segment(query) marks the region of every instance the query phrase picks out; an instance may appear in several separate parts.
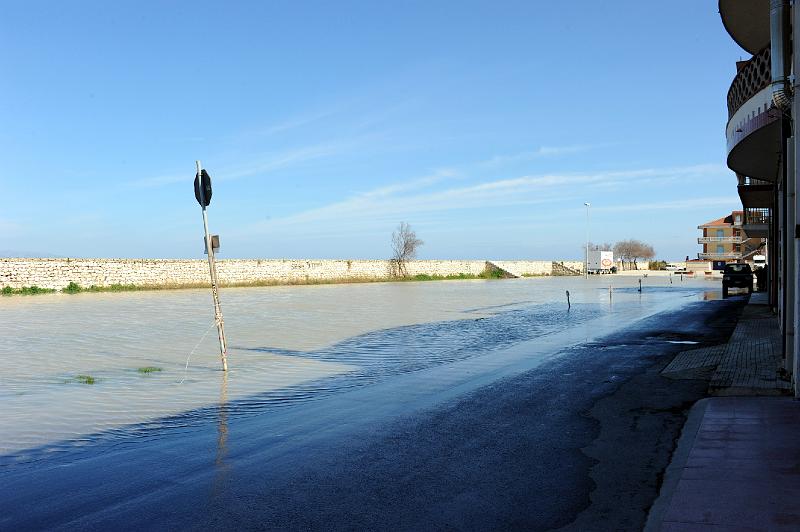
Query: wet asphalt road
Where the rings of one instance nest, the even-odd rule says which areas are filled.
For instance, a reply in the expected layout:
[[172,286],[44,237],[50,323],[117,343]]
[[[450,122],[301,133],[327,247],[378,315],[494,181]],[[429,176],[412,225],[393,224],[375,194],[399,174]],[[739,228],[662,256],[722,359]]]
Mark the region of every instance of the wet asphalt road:
[[286,409],[280,414],[230,422],[224,406],[213,423],[126,443],[99,445],[80,454],[0,470],[0,529],[278,529],[282,530],[451,529],[473,530],[514,529],[638,530],[642,527],[690,405],[705,394],[705,381],[671,381],[658,373],[684,345],[668,342],[688,340],[711,346],[728,339],[744,300],[732,300],[700,302],[647,318],[605,339],[571,347],[533,369],[464,393],[455,390],[432,405],[403,397],[402,379],[395,384],[399,411],[373,403],[367,390],[344,394],[322,404]]

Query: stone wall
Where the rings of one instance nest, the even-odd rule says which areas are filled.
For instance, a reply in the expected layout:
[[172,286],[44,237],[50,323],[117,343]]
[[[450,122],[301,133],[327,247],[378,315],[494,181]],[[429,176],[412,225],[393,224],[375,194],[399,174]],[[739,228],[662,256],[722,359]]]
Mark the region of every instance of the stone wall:
[[[491,263],[517,277],[535,275],[553,275],[553,261],[532,261],[518,260],[516,261],[491,261]],[[583,272],[584,263],[581,261],[557,261],[567,267],[578,271]]]
[[[7,286],[14,288],[33,286],[44,288],[62,289],[72,282],[84,287],[97,286],[104,287],[116,284],[145,286],[204,285],[208,283],[208,265],[206,260],[140,259],[70,259],[64,258],[44,259],[2,258],[0,262],[0,288]],[[332,280],[391,279],[390,263],[385,260],[291,260],[287,259],[241,260],[217,261],[219,278],[222,284],[275,283],[296,283]],[[410,275],[426,274],[443,276],[463,274],[480,275],[488,265],[486,260],[420,260],[409,262],[407,269]],[[530,275],[551,275],[552,261],[491,261],[514,276]],[[582,261],[564,261],[567,266],[582,270]]]

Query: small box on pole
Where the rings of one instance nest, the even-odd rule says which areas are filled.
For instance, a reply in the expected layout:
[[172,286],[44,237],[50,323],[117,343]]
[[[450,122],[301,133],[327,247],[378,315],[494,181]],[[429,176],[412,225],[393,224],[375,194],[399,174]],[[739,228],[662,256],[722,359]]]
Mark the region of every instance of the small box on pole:
[[[219,235],[210,235],[213,251],[215,254],[219,252],[220,246]],[[203,248],[204,250],[204,254],[208,254],[208,247],[206,242],[204,238]]]

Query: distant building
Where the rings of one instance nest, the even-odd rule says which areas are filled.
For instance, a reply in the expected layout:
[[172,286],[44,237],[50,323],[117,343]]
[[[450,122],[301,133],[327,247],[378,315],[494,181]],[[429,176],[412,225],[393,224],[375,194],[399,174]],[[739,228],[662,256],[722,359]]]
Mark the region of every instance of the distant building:
[[743,231],[744,221],[744,211],[733,211],[728,215],[697,226],[703,233],[698,239],[698,244],[702,245],[703,249],[698,255],[698,260],[735,262],[752,260],[752,256],[758,254],[763,250],[765,243],[762,238],[751,238]]

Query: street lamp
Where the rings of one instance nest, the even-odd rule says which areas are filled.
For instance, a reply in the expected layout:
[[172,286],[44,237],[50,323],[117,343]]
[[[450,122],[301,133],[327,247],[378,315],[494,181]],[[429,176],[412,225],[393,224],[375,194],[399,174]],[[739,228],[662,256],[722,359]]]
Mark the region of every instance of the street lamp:
[[589,246],[589,208],[591,204],[589,202],[585,202],[584,204],[586,208],[586,235],[585,258],[585,278],[588,279],[588,264],[589,258],[588,260]]

